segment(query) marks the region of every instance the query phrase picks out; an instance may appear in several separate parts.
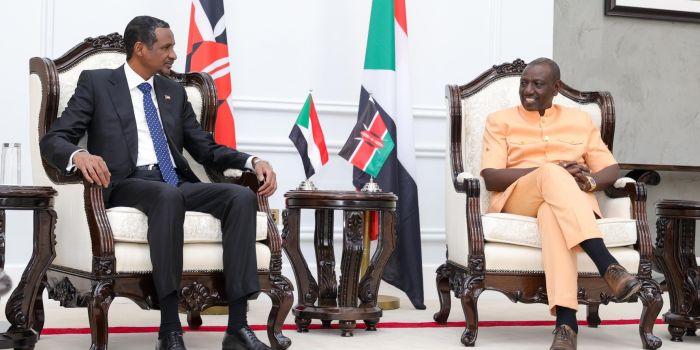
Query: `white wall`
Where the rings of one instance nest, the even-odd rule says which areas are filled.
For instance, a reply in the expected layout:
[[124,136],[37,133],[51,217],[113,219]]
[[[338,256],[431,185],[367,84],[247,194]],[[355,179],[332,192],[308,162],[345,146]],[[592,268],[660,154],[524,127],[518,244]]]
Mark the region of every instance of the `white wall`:
[[[234,110],[239,149],[269,159],[279,174],[279,191],[271,198],[271,207],[283,209],[283,192],[295,187],[303,178],[303,169],[295,150],[287,137],[308,90],[312,89],[331,155],[330,163],[313,178],[321,189],[351,189],[351,167],[336,154],[355,121],[371,1],[363,0],[235,1],[225,1],[233,83]],[[553,1],[484,0],[478,1],[448,0],[430,1],[406,0],[410,48],[413,107],[415,119],[419,196],[420,201],[426,288],[427,296],[434,295],[433,270],[444,259],[443,170],[445,139],[444,85],[450,83],[464,84],[492,65],[520,57],[527,60],[552,54]],[[30,56],[39,55],[56,58],[86,37],[122,31],[127,22],[136,15],[149,14],[168,21],[175,34],[179,58],[175,70],[183,70],[187,36],[189,2],[160,0],[147,2],[131,0],[109,1],[74,0],[69,2],[38,0],[26,4],[12,3],[21,11],[6,11],[0,24],[1,32],[28,34],[2,37],[4,47],[19,47],[14,55],[4,55],[3,66],[9,67],[11,85],[19,87],[1,94],[4,107],[10,105],[12,118],[2,115],[3,126],[0,131],[0,141],[14,137],[25,144],[29,133],[26,127],[27,103],[27,63]],[[312,250],[312,215],[305,215],[301,225],[306,250]],[[8,263],[18,263],[21,256],[8,256]],[[27,241],[22,246],[25,256],[31,252]],[[26,161],[25,179],[29,179],[29,167]],[[8,226],[11,243],[15,232]]]

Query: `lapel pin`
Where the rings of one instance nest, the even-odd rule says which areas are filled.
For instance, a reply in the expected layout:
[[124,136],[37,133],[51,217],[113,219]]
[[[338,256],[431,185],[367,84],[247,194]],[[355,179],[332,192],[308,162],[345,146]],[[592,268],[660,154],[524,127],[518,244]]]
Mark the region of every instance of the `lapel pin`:
[[171,99],[170,95],[164,95],[164,99],[167,101],[170,101]]

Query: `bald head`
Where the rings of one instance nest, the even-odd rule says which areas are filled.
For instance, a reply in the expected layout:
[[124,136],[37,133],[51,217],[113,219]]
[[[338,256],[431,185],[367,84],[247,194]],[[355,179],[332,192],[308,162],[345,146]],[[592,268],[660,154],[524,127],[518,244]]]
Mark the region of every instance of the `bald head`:
[[552,75],[552,77],[555,82],[560,80],[560,68],[556,62],[548,58],[541,57],[532,61],[526,66],[525,70],[533,66],[542,65],[548,67]]
[[556,96],[560,87],[560,71],[557,63],[550,59],[546,58],[538,58],[529,63],[523,71],[521,76],[519,92],[522,106],[527,110],[532,111],[538,111],[540,115],[544,115],[545,110],[551,107],[554,96]]

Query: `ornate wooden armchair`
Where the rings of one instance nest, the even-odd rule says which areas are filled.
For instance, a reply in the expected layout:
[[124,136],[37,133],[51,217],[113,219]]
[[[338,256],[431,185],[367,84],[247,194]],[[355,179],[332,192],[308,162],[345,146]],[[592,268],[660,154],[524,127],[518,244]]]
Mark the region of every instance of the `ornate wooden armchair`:
[[[145,215],[136,209],[120,207],[105,210],[101,189],[82,180],[80,174],[65,177],[41,159],[37,142],[61,114],[75,89],[79,75],[84,69],[115,68],[126,62],[123,38],[117,32],[110,35],[87,39],[56,60],[35,57],[30,60],[31,129],[35,132],[31,145],[34,183],[38,185],[52,185],[59,191],[54,206],[59,219],[55,229],[56,239],[56,258],[47,273],[45,284],[51,298],[59,301],[64,307],[87,307],[92,335],[92,349],[106,349],[108,338],[107,312],[114,297],[128,297],[144,309],[158,308],[146,239],[147,222]],[[188,325],[195,330],[202,324],[200,312],[212,306],[226,304],[222,270],[221,223],[209,214],[187,212],[185,222],[184,268],[180,306],[188,312]],[[281,327],[293,303],[292,285],[281,273],[281,238],[269,212],[267,199],[259,196],[256,252],[259,281],[263,292],[273,300],[268,322],[268,336],[273,349],[287,349],[292,342],[282,334]],[[204,73],[173,74],[171,78],[183,85],[204,129],[210,132],[214,129],[216,114],[216,93],[212,78]],[[254,173],[228,170],[222,174],[210,169],[204,169],[185,152],[192,169],[202,181],[232,182],[247,186],[256,191],[259,186]],[[35,312],[38,316],[43,313],[40,304]],[[39,321],[35,328],[41,329],[42,325]]]
[[[438,268],[436,281],[441,307],[433,318],[439,323],[446,322],[450,309],[450,290],[461,301],[466,320],[466,328],[461,338],[463,345],[474,346],[477,337],[478,325],[477,299],[483,290],[495,290],[504,294],[514,302],[535,303],[547,303],[547,299],[537,224],[534,218],[502,213],[483,214],[480,208],[488,208],[489,196],[479,175],[484,124],[489,113],[519,104],[519,79],[526,64],[518,58],[513,62],[493,67],[466,85],[447,85],[446,91],[449,113],[449,136],[447,173],[446,200],[447,262]],[[643,184],[627,178],[621,178],[607,194],[597,193],[598,200],[605,219],[597,220],[606,244],[618,261],[630,271],[636,271],[644,286],[629,302],[641,299],[643,306],[639,331],[644,348],[655,349],[661,346],[661,340],[652,334],[653,326],[663,304],[660,286],[651,278],[652,248],[645,209],[646,191]],[[579,108],[589,113],[596,125],[600,125],[603,140],[612,150],[614,130],[614,110],[612,96],[607,92],[580,92],[564,84],[554,103]],[[588,327],[597,327],[601,321],[598,315],[599,305],[617,301],[590,259],[583,253],[579,253],[578,300],[587,306]]]

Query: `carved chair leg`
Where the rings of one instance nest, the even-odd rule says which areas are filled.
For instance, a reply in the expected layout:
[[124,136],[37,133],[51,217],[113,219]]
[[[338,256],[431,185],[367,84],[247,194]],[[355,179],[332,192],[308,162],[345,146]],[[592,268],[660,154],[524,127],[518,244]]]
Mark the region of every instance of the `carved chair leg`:
[[111,284],[104,282],[100,282],[94,287],[92,295],[88,303],[88,313],[91,331],[91,336],[92,344],[90,350],[106,350],[108,342],[108,311],[111,303],[114,297]]
[[201,316],[200,311],[188,311],[187,314],[187,322],[190,329],[195,330],[199,329],[203,322]]
[[600,325],[601,321],[600,317],[599,316],[599,308],[600,304],[596,303],[592,303],[587,306],[587,319],[588,327],[591,328],[596,328]]
[[282,334],[282,327],[286,318],[290,311],[294,301],[293,290],[289,281],[284,276],[274,276],[271,289],[264,292],[270,297],[272,304],[271,310],[268,319],[267,330],[269,342],[271,347],[276,350],[283,350],[291,347],[291,340]]
[[442,324],[446,323],[451,309],[451,301],[449,281],[449,276],[451,272],[451,268],[447,264],[443,264],[436,270],[436,283],[438,295],[440,303],[440,308],[438,312],[434,314],[433,318],[437,323]]
[[[637,293],[643,304],[642,314],[640,320],[639,331],[642,342],[645,349],[656,349],[662,346],[662,340],[652,333],[655,322],[663,306],[663,299],[662,299],[660,286],[654,280],[646,279],[643,282],[642,289]],[[684,328],[681,333],[685,331]]]
[[685,335],[688,336],[696,336],[697,327],[688,327],[687,329],[686,327],[686,331]]
[[461,342],[466,346],[474,346],[478,333],[478,315],[477,302],[482,289],[467,289],[461,297],[461,301],[466,323],[465,331],[463,333],[461,337]]

